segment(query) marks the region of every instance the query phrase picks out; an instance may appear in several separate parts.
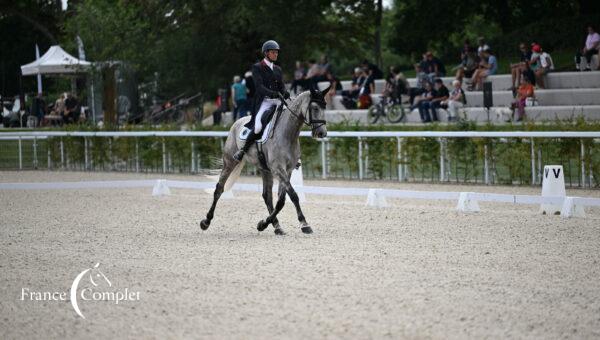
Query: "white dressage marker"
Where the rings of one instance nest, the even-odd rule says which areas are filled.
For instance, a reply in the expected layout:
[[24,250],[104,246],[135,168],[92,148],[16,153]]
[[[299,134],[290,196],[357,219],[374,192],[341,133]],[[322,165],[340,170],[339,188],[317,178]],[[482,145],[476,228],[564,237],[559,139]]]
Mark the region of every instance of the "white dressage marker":
[[460,194],[458,203],[456,208],[458,211],[465,212],[479,212],[480,210],[478,203],[478,201],[474,199],[473,195],[475,194],[471,192],[461,192]]
[[384,207],[388,207],[389,205],[383,193],[380,189],[369,189],[367,196],[366,206],[371,206],[380,208]]
[[[542,190],[542,197],[550,196],[559,197],[565,197],[566,195],[563,166],[559,165],[548,165],[544,167]],[[542,204],[539,211],[543,214],[559,214],[561,210],[561,206],[552,204]]]
[[157,180],[153,188],[152,192],[152,196],[161,196],[170,195],[171,193],[169,188],[167,185],[167,181],[163,179],[158,179],[160,180]]

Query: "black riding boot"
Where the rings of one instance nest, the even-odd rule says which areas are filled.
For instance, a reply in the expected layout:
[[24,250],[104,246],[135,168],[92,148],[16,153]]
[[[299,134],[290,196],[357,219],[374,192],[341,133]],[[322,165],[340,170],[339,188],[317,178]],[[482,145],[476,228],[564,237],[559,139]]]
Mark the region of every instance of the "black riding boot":
[[239,162],[240,161],[241,161],[244,155],[254,143],[258,138],[257,139],[258,136],[251,130],[248,135],[245,142],[244,146],[233,155],[233,158]]

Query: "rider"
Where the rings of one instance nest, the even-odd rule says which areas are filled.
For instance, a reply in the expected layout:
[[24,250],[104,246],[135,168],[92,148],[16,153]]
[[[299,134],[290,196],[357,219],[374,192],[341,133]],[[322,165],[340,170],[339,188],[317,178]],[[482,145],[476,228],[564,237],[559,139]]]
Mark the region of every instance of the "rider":
[[272,39],[264,43],[262,47],[262,52],[265,58],[252,66],[252,76],[255,86],[255,92],[251,108],[252,115],[250,121],[245,125],[250,131],[243,147],[234,154],[234,160],[241,161],[244,155],[252,145],[259,137],[262,127],[261,117],[273,107],[290,98],[290,94],[285,88],[282,77],[282,69],[273,63],[277,60],[280,47],[278,43]]

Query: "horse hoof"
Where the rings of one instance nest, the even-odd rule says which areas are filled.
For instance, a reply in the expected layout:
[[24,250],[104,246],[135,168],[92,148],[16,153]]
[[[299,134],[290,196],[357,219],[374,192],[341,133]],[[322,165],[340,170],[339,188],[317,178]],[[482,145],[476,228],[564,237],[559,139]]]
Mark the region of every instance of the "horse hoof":
[[284,230],[280,228],[276,228],[275,230],[274,228],[274,233],[277,235],[283,235],[287,234],[283,231]]
[[310,226],[306,226],[301,228],[301,231],[306,234],[310,234],[313,233],[312,228]]
[[268,225],[269,224],[262,220],[260,221],[259,221],[257,225],[257,229],[259,232],[265,230]]
[[207,230],[210,224],[210,221],[206,219],[205,219],[200,222],[200,226],[202,230]]

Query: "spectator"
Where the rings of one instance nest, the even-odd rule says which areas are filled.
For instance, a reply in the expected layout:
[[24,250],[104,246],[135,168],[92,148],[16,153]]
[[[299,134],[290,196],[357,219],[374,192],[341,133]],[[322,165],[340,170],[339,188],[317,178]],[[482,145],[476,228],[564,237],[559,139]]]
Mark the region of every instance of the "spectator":
[[320,70],[319,66],[314,59],[310,59],[308,62],[308,70],[306,76],[306,83],[310,88],[314,88],[314,85],[316,85],[316,81],[318,81],[318,77],[320,76]]
[[477,53],[479,58],[482,59],[483,59],[483,53],[485,50],[489,50],[490,48],[486,43],[484,37],[479,37],[478,40],[478,44]]
[[412,88],[412,87],[408,89],[409,99],[409,103],[412,107],[415,103],[415,99],[419,96],[424,92],[425,84],[429,80],[425,74],[422,69],[422,63],[418,63],[414,65],[416,76],[416,87]]
[[517,108],[517,121],[522,121],[525,117],[525,109],[527,98],[534,98],[534,88],[527,77],[523,77],[520,85],[517,92],[517,96],[516,100],[512,103],[511,108],[513,111],[513,116],[515,108]]
[[520,55],[520,62],[515,64],[510,64],[511,70],[511,74],[512,78],[511,87],[514,91],[516,89],[517,85],[521,83],[521,78],[525,69],[527,65],[531,59],[532,52],[530,51],[525,43],[520,43],[519,47]]
[[363,71],[363,75],[365,79],[359,92],[358,101],[358,109],[365,109],[369,108],[372,104],[372,99],[371,95],[375,90],[375,85],[373,73],[372,69],[365,68]]
[[453,89],[449,94],[447,101],[442,101],[441,106],[447,108],[449,113],[448,120],[449,122],[458,120],[458,110],[466,105],[466,97],[464,92],[462,88],[462,83],[458,80],[452,81]]
[[333,98],[341,91],[342,91],[342,86],[340,80],[330,71],[329,70],[326,74],[326,78],[329,82],[331,87],[326,96],[327,100],[326,101],[330,106],[333,102]]
[[294,79],[291,86],[291,91],[292,91],[296,94],[298,94],[297,87],[299,86],[304,90],[307,88],[305,80],[306,78],[306,69],[301,61],[296,61],[296,67],[294,73]]
[[[536,83],[535,78],[535,73],[530,66],[530,63],[528,62],[526,63],[525,63],[521,78],[522,80],[522,77],[526,77],[528,79],[529,83],[535,86]],[[514,90],[515,94],[513,95],[516,95],[516,89]]]
[[217,108],[213,113],[213,125],[215,126],[220,125],[222,117],[222,113],[228,112],[227,111],[228,107],[227,106],[227,93],[226,89],[219,89],[218,91],[218,95],[215,103]]
[[232,97],[233,103],[233,113],[232,117],[233,121],[234,121],[247,115],[247,90],[245,84],[242,83],[241,77],[236,75],[233,80],[233,84],[231,88]]
[[251,103],[254,96],[255,91],[255,87],[251,71],[247,71],[244,75],[244,79],[243,82],[247,90],[247,103]]
[[398,71],[394,66],[389,67],[389,72],[385,79],[384,88],[382,94],[382,96],[387,97],[391,97],[395,95],[396,89],[396,77],[399,72]]
[[539,54],[538,61],[539,65],[535,71],[535,77],[537,85],[541,89],[545,88],[544,76],[554,69],[554,65],[551,56],[547,53],[543,51],[540,45],[535,45],[533,48],[533,52]]
[[366,59],[362,61],[361,66],[362,68],[366,68],[371,75],[373,80],[378,79],[383,79],[383,73],[380,68],[376,65],[371,63],[367,60]]
[[76,97],[72,95],[65,93],[64,107],[65,107],[63,116],[63,120],[67,123],[77,123],[79,120],[80,111],[79,108],[79,103]]
[[342,104],[348,109],[356,109],[356,103],[361,88],[363,84],[366,79],[362,68],[356,67],[353,74],[352,78],[351,89],[342,91]]
[[333,72],[331,65],[328,59],[327,55],[322,55],[320,59],[320,61],[318,65],[319,67],[319,74],[322,78],[323,79],[319,81],[325,80],[326,78],[327,73],[329,73]]
[[591,69],[590,65],[592,60],[593,55],[598,53],[600,49],[600,34],[597,33],[593,25],[588,25],[588,33],[585,44],[581,52],[578,52],[575,57],[576,67],[577,70],[582,70],[581,65],[581,57],[584,56],[587,62],[586,66],[584,70],[589,72]]
[[43,94],[42,93],[38,93],[37,97],[33,99],[31,110],[31,115],[35,117],[36,117],[37,120],[36,125],[41,125],[43,119],[46,114],[46,104],[43,98]]
[[483,86],[483,82],[488,76],[496,74],[498,66],[496,57],[495,57],[490,49],[487,49],[482,52],[483,57],[478,69],[474,72],[472,80],[472,86],[475,86],[475,90],[481,90]]
[[437,110],[442,106],[442,102],[448,100],[449,96],[449,91],[447,87],[443,83],[442,79],[437,78],[434,83],[434,94],[432,99],[430,102],[431,116],[433,121],[438,121]]
[[432,52],[427,52],[427,57],[431,64],[433,65],[434,69],[435,77],[445,77],[446,73],[446,70],[444,65],[442,61],[438,58],[434,56]]
[[476,56],[474,49],[470,45],[468,41],[464,41],[463,49],[461,52],[461,64],[457,66],[456,77],[461,83],[464,77],[471,78],[475,70],[477,69],[478,65],[477,54]]
[[435,65],[429,57],[430,52],[425,52],[427,53],[423,54],[423,58],[419,65],[421,71],[419,75],[418,73],[418,77],[426,77],[428,82],[433,83],[433,81],[436,77],[436,70]]
[[54,115],[62,117],[64,113],[65,109],[65,100],[67,96],[67,93],[62,93],[56,100],[53,107],[51,114]]
[[423,123],[431,122],[431,118],[429,114],[430,102],[434,97],[434,91],[431,84],[427,81],[423,84],[424,90],[422,94],[416,100],[413,106],[411,106],[411,110],[418,108],[421,119]]

